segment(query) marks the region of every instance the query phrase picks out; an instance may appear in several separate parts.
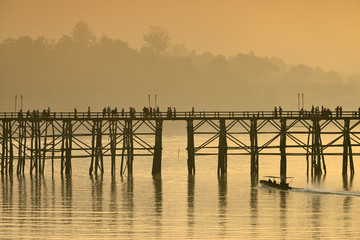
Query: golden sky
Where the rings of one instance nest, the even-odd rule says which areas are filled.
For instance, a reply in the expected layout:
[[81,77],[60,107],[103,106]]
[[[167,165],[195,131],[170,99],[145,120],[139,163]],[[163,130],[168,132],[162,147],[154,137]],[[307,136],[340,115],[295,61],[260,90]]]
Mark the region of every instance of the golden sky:
[[352,0],[252,0],[245,1],[233,0],[114,0],[0,0],[0,40],[10,37],[18,37],[24,35],[35,37],[41,35],[57,39],[63,34],[70,34],[72,28],[78,20],[86,21],[98,36],[105,34],[113,38],[119,38],[130,43],[130,46],[137,48],[142,45],[142,34],[148,30],[149,26],[157,25],[168,29],[173,43],[186,45],[188,49],[195,49],[199,52],[209,51],[215,54],[224,54],[228,56],[254,51],[256,55],[272,57],[277,56],[292,64],[303,63],[313,66],[319,66],[327,70],[335,70],[345,73],[360,72],[360,1]]

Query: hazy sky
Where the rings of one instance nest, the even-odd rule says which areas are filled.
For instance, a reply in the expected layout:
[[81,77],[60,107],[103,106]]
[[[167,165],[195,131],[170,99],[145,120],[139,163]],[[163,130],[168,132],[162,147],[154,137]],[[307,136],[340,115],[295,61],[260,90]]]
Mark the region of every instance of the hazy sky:
[[335,1],[327,0],[283,0],[251,0],[247,1],[235,0],[204,0],[200,1],[190,0],[62,0],[0,0],[0,39],[25,35],[33,37],[41,35],[57,39],[63,34],[70,34],[72,28],[78,20],[82,20],[88,23],[98,37],[104,33],[113,38],[119,38],[130,43],[130,46],[137,48],[142,45],[142,34],[148,30],[149,26],[158,25],[169,30],[173,43],[184,44],[190,49],[195,49],[199,52],[208,51],[218,54],[233,55],[240,52],[246,53],[252,50],[259,56],[276,56],[282,58],[289,63],[303,63],[313,66],[319,66],[327,70],[335,70],[346,73],[360,72],[360,1],[354,0],[339,0]]

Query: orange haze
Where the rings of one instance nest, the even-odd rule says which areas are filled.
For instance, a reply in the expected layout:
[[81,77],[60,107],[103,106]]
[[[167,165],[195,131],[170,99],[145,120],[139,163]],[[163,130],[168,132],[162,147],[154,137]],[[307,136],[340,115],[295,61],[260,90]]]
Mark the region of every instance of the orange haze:
[[129,42],[131,47],[140,48],[143,43],[142,34],[148,30],[149,26],[158,25],[169,30],[171,39],[174,43],[185,44],[189,50],[194,49],[198,52],[210,51],[215,54],[235,55],[236,53],[253,51],[260,56],[276,56],[282,58],[289,63],[303,63],[313,66],[320,66],[327,70],[334,70],[346,73],[360,72],[360,2],[355,0],[282,1],[278,0],[274,1],[206,0],[199,1],[187,0],[122,0],[110,0],[104,1],[94,0],[0,0],[0,41],[8,37],[16,37],[27,35],[34,37],[41,35],[57,39],[63,34],[69,34],[74,24],[80,20],[87,22],[98,37],[103,34]]

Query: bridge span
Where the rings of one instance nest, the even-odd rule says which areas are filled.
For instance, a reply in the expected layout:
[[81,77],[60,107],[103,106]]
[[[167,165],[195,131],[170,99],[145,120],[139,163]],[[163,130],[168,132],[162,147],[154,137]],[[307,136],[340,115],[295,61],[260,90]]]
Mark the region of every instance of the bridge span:
[[[286,177],[287,163],[287,156],[305,156],[307,166],[307,175],[315,176],[326,173],[325,155],[342,156],[342,174],[354,174],[354,156],[360,155],[360,116],[358,111],[325,112],[287,111],[185,111],[177,112],[173,109],[166,112],[137,112],[133,110],[129,112],[47,112],[26,114],[10,112],[0,113],[1,174],[15,172],[24,175],[26,166],[30,174],[42,174],[46,166],[51,166],[53,173],[55,166],[54,159],[60,159],[60,165],[59,169],[61,173],[70,174],[72,170],[72,162],[79,158],[89,159],[89,173],[104,173],[104,157],[110,158],[111,174],[116,174],[116,166],[120,167],[120,176],[125,173],[132,174],[134,157],[139,156],[153,156],[152,175],[161,173],[163,128],[163,123],[167,121],[182,121],[186,124],[187,142],[187,157],[188,174],[195,174],[195,155],[216,155],[218,159],[217,171],[219,176],[227,173],[227,155],[249,155],[250,174],[254,178],[258,178],[259,168],[259,155],[279,155],[280,177]],[[196,141],[199,135],[206,141],[200,142]],[[327,134],[326,141],[323,136]]]

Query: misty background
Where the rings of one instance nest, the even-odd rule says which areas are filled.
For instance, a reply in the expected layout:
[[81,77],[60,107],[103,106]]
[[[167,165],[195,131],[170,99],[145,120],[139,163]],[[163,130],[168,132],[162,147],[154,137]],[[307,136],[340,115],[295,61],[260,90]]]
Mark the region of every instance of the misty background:
[[339,73],[335,71],[326,71],[319,67],[311,67],[305,64],[289,64],[280,58],[269,56],[259,56],[253,51],[238,53],[227,56],[189,49],[171,36],[171,32],[161,26],[152,26],[142,34],[142,46],[138,48],[130,47],[131,43],[104,35],[97,36],[87,22],[81,21],[74,24],[73,28],[57,39],[40,36],[34,37],[26,36],[5,38],[0,45],[0,106],[2,111],[14,111],[14,95],[18,94],[18,107],[20,103],[20,95],[24,96],[24,110],[41,109],[49,107],[54,111],[72,111],[74,107],[81,111],[86,111],[89,105],[92,110],[99,111],[106,106],[122,108],[134,107],[139,110],[148,104],[148,95],[151,95],[152,106],[154,106],[154,97],[156,93],[160,109],[165,110],[169,106],[176,107],[178,111],[189,110],[193,107],[197,110],[271,110],[275,106],[281,105],[284,110],[297,110],[298,93],[305,94],[305,108],[310,109],[312,104],[334,108],[341,104],[345,110],[357,109],[360,105],[360,96],[359,91],[360,75]]

